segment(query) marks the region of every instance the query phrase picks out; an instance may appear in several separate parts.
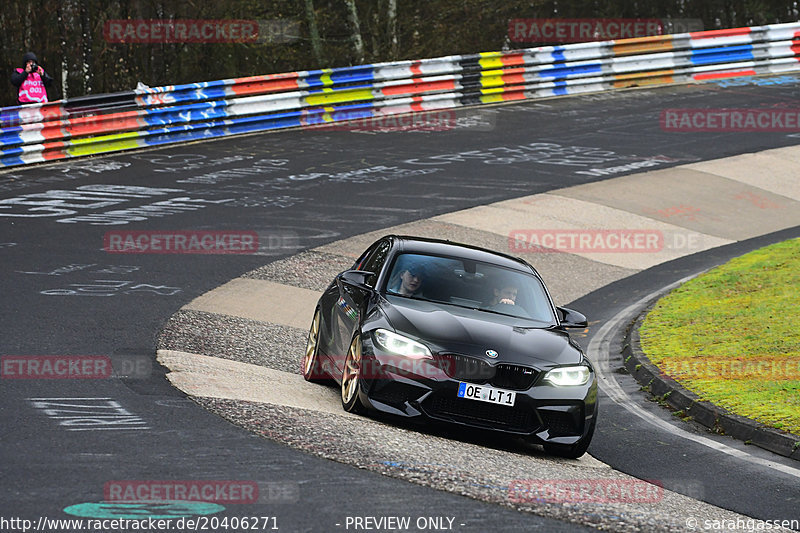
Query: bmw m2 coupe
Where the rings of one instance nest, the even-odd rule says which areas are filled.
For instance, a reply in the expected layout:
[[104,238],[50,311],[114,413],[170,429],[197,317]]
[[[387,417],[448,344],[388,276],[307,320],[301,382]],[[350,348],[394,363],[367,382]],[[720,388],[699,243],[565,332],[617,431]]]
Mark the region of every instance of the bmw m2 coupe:
[[444,241],[392,235],[383,237],[367,249],[349,270],[338,274],[320,298],[315,311],[302,364],[303,376],[310,381],[334,380],[341,388],[342,407],[349,412],[375,411],[504,432],[523,437],[556,455],[575,458],[585,453],[591,440],[597,417],[597,384],[593,366],[565,329],[587,327],[586,317],[576,311],[555,306],[539,274],[530,264],[518,258],[475,247]]

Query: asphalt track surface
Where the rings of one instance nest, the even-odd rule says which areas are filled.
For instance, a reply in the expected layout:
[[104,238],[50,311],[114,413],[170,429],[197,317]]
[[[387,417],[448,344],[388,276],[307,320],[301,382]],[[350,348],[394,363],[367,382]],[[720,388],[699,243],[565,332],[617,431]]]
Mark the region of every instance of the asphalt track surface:
[[[302,130],[256,135],[17,170],[0,174],[0,201],[0,251],[3,261],[0,355],[60,355],[153,354],[159,329],[174,312],[198,295],[264,263],[355,234],[483,204],[636,172],[797,144],[797,138],[782,132],[734,133],[669,133],[658,127],[661,109],[694,107],[735,108],[792,107],[800,94],[798,79],[786,77],[776,84],[723,87],[716,84],[628,91],[487,108],[449,132],[372,133]],[[169,386],[158,366],[147,380],[1,380],[0,424],[2,517],[65,517],[64,506],[103,500],[103,485],[112,480],[244,479],[297,483],[298,497],[286,502],[268,502],[226,510],[227,515],[276,515],[282,530],[339,530],[346,516],[380,515],[455,516],[456,530],[481,531],[502,523],[502,530],[576,530],[576,526],[520,513],[321,460],[251,435],[204,411]],[[620,470],[645,479],[675,480],[673,489],[743,514],[764,519],[798,518],[798,479],[725,457],[706,448],[658,434],[607,402],[590,453]],[[103,235],[110,230],[171,230],[253,230],[277,243],[258,255],[119,255],[103,252]],[[790,236],[788,232],[659,266],[582,298],[573,305],[600,323],[653,289],[769,241]],[[33,398],[94,398],[117,402],[128,414],[128,429],[100,430],[65,425]],[[170,200],[146,217],[130,213],[106,213]],[[82,191],[71,199],[35,196],[51,190]],[[98,185],[153,188],[148,190],[90,187]],[[222,170],[251,169],[226,174]]]
[[[797,472],[793,475],[783,471],[777,471],[704,446],[699,446],[678,435],[663,431],[656,431],[652,425],[635,416],[604,396],[603,413],[607,423],[600,425],[589,450],[592,455],[618,469],[642,479],[661,480],[665,488],[762,520],[797,518],[800,501]],[[688,276],[695,275],[754,249],[800,236],[800,228],[796,227],[760,237],[717,248],[660,265],[609,285],[573,302],[574,307],[594,311],[592,318],[604,324],[628,305]],[[635,401],[638,408],[661,420],[670,422],[693,435],[702,436],[732,449],[773,464],[797,469],[797,462],[745,444],[728,437],[715,435],[703,427],[677,423],[669,411],[638,392],[640,385],[628,375],[616,378],[622,387]],[[622,368],[622,335],[617,335],[611,345],[611,371]],[[581,339],[580,345],[587,346],[590,338]]]

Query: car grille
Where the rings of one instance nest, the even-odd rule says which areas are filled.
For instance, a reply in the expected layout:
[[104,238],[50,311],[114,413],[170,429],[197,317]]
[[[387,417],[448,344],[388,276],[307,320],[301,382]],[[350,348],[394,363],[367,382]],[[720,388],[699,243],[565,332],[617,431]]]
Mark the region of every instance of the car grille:
[[499,429],[529,433],[537,429],[538,423],[533,410],[520,407],[511,407],[492,404],[473,400],[450,397],[444,392],[439,392],[428,397],[421,405],[429,416],[436,418],[442,418],[464,423],[495,429]]
[[538,374],[535,369],[519,365],[503,364],[492,365],[478,358],[457,354],[437,354],[437,363],[448,376],[453,379],[479,384],[488,383],[493,386],[511,390],[527,390],[532,386]]
[[537,376],[538,372],[531,368],[517,365],[504,364],[500,364],[495,367],[496,372],[494,378],[489,382],[494,386],[514,390],[526,390],[530,388]]
[[493,366],[477,358],[454,354],[438,354],[437,361],[444,372],[450,377],[457,380],[478,383],[484,383],[491,379],[495,374],[495,370]]

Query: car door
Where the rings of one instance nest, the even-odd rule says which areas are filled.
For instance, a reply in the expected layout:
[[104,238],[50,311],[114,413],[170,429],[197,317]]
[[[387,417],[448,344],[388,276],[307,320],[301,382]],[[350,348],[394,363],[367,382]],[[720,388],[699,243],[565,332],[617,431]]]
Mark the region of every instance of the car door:
[[378,242],[364,260],[357,266],[357,270],[376,273],[365,280],[365,284],[371,289],[369,290],[362,288],[343,280],[341,276],[337,277],[338,298],[334,307],[337,334],[336,335],[338,343],[336,347],[337,354],[334,358],[338,371],[342,370],[346,354],[353,336],[358,329],[366,311],[380,272],[384,265],[391,249],[391,242],[387,239]]

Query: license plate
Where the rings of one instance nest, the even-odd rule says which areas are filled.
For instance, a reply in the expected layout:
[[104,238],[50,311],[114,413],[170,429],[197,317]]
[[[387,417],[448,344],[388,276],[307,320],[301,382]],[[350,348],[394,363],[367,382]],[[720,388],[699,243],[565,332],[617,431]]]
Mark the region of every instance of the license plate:
[[512,391],[508,391],[483,385],[478,385],[461,382],[458,391],[458,397],[486,402],[500,405],[513,406],[515,402],[516,393]]

